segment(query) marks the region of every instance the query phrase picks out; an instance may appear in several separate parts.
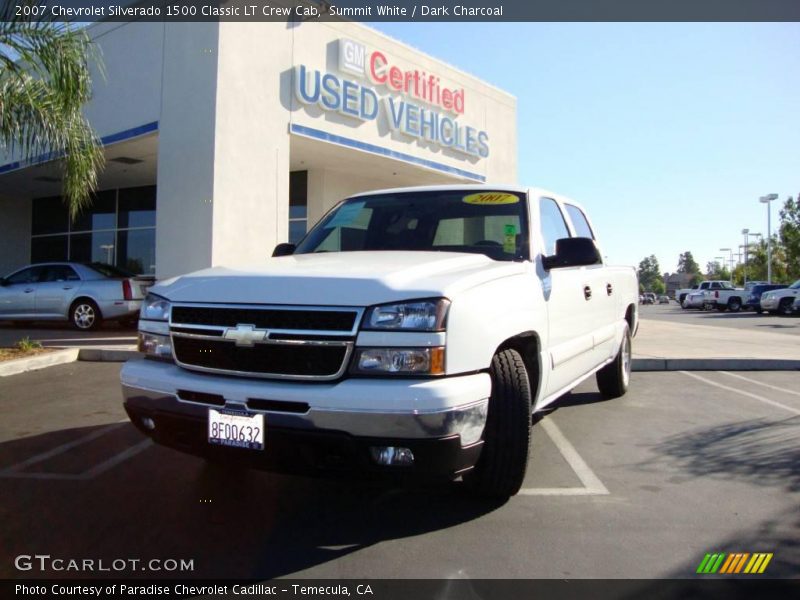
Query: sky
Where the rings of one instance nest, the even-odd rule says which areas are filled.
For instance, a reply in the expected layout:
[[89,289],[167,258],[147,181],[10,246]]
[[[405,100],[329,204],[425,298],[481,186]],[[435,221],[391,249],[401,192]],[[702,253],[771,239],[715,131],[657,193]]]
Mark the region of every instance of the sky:
[[637,265],[641,259],[654,253],[664,273],[676,271],[679,254],[690,250],[701,268],[725,253],[718,249],[744,244],[743,228],[767,235],[767,208],[758,198],[772,192],[780,195],[771,205],[773,234],[777,231],[779,205],[800,193],[800,24],[746,23],[498,23],[372,23],[374,28],[517,96],[518,174],[520,184],[543,187],[573,198],[586,207],[604,253],[611,263]]

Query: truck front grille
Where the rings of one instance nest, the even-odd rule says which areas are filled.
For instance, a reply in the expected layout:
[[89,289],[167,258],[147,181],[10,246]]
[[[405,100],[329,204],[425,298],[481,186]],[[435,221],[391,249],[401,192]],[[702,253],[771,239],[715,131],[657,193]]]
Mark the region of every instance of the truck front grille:
[[342,376],[347,368],[363,310],[359,308],[342,308],[283,306],[173,305],[170,321],[173,352],[178,365],[188,369],[239,376],[282,379],[331,380]]

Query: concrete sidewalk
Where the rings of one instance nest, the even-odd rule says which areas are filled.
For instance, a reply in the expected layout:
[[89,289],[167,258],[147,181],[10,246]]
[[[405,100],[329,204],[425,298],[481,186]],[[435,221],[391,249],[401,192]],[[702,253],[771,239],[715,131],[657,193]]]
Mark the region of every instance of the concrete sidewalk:
[[668,370],[800,370],[800,341],[797,336],[724,327],[677,323],[642,318],[637,335],[633,343],[633,369],[639,371]]

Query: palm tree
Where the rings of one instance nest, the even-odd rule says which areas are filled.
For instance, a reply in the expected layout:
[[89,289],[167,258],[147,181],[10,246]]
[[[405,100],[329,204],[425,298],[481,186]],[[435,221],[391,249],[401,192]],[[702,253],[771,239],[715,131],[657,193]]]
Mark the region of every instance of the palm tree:
[[13,4],[9,3],[0,23],[0,150],[15,151],[25,160],[58,160],[62,171],[62,194],[73,218],[91,202],[91,195],[96,188],[98,175],[104,164],[104,155],[99,141],[92,128],[81,112],[82,107],[91,97],[90,61],[99,59],[92,43],[85,31],[63,23],[39,22],[12,15]]

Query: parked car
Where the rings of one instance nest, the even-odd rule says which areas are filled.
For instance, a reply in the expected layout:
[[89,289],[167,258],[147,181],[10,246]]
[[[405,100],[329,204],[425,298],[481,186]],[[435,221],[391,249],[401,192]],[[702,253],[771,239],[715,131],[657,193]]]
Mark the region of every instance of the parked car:
[[771,284],[761,283],[753,286],[750,290],[749,296],[746,299],[745,304],[742,308],[746,310],[753,310],[760,315],[764,310],[761,306],[761,296],[766,292],[780,289],[784,289],[788,287],[786,284]]
[[116,267],[101,263],[56,262],[31,265],[18,270],[0,279],[0,320],[26,321],[68,321],[79,330],[97,329],[103,320],[116,320],[132,327],[136,323],[140,306],[149,286],[154,282],[154,277],[139,277]]
[[643,294],[642,304],[655,304],[656,300],[656,296],[654,293],[648,292]]
[[678,289],[675,293],[675,298],[679,304],[683,305],[684,300],[688,294],[697,291],[728,289],[733,289],[733,287],[728,280],[711,280],[701,282],[701,283],[690,288]]
[[800,279],[788,287],[783,289],[765,292],[761,297],[761,308],[773,314],[791,315],[794,310],[794,305],[797,298],[800,297]]
[[666,295],[660,295],[658,298],[658,303],[661,304],[669,304],[670,298]]
[[368,476],[450,480],[463,477],[464,488],[486,496],[509,497],[521,488],[528,462],[532,416],[593,374],[603,397],[623,396],[630,382],[631,338],[638,326],[637,280],[634,268],[606,265],[582,208],[572,201],[537,189],[469,185],[397,189],[357,195],[342,202],[308,233],[298,246],[282,243],[262,267],[250,270],[215,267],[154,285],[143,304],[138,330],[143,358],[126,362],[120,373],[126,411],[135,426],[156,442],[218,462],[317,475],[350,472]]
[[689,308],[704,309],[705,307],[705,292],[703,291],[697,290],[684,296],[684,299],[681,305],[683,309],[691,309]]

